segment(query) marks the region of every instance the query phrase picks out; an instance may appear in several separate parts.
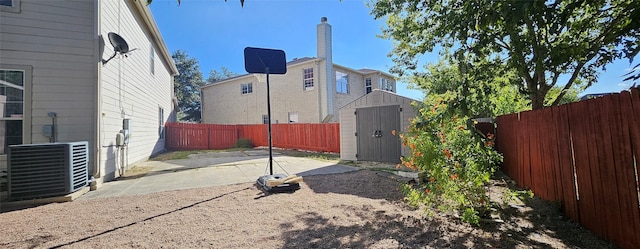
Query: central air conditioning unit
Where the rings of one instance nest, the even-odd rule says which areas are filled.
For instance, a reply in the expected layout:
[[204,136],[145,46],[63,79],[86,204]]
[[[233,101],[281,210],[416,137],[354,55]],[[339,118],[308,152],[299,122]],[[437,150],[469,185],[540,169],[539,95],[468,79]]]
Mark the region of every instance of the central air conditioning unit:
[[88,141],[79,142],[17,145],[9,146],[8,159],[8,190],[9,198],[14,200],[38,198],[65,195],[76,191],[86,186],[88,181],[88,164],[89,160],[88,147]]

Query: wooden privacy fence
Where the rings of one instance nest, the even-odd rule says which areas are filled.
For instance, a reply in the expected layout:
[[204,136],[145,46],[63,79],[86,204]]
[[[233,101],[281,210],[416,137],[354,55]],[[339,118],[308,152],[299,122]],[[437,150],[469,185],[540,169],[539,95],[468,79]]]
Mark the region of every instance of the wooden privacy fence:
[[505,156],[501,169],[522,187],[530,188],[535,194],[546,200],[559,201],[566,215],[606,239],[611,241],[622,248],[640,248],[640,194],[638,190],[638,174],[640,158],[640,93],[637,88],[629,91],[561,106],[501,116],[497,118],[497,149]]
[[[235,145],[239,138],[249,138],[254,146],[268,146],[268,126],[264,124],[246,125],[191,124],[180,123],[166,123],[166,148],[170,150],[191,150],[224,149],[231,148]],[[273,146],[278,148],[306,150],[324,152],[340,152],[339,123],[330,123],[328,124],[273,124],[272,128]]]

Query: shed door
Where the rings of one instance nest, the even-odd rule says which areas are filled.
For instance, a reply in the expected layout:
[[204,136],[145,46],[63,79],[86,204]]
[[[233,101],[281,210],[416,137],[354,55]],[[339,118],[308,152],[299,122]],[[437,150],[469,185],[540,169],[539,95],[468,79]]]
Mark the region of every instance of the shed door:
[[[401,154],[400,140],[398,134],[400,130],[400,106],[396,105],[394,106],[373,107],[365,108],[360,108],[356,110],[356,122],[358,160],[369,161],[388,162],[399,163]],[[392,132],[395,131],[395,136]]]

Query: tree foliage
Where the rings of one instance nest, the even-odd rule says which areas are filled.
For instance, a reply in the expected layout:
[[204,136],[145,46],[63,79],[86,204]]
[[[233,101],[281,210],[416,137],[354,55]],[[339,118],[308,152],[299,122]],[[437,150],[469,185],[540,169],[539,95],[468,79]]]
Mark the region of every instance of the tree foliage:
[[403,186],[403,190],[409,203],[415,205],[426,205],[426,212],[431,213],[435,210],[458,213],[463,221],[477,225],[480,217],[485,217],[489,214],[490,202],[485,190],[486,184],[503,158],[493,149],[494,143],[494,135],[483,136],[475,130],[473,121],[468,117],[459,114],[454,106],[457,100],[448,96],[439,96],[434,99],[433,94],[419,109],[419,115],[413,120],[408,132],[401,135],[404,145],[411,147],[411,154],[402,159],[404,167],[419,171],[420,181],[416,184]]
[[473,0],[378,0],[373,3],[372,14],[377,18],[386,17],[388,27],[383,30],[383,37],[394,39],[393,59],[396,64],[393,71],[400,74],[411,73],[417,69],[418,60],[420,56],[438,47],[453,49],[455,54],[470,53],[480,58],[485,57],[506,65],[515,71],[520,80],[519,86],[528,96],[534,109],[542,108],[548,92],[554,87],[561,87],[561,92],[550,104],[559,104],[564,94],[580,79],[587,87],[597,81],[598,72],[615,59],[626,58],[632,60],[639,51],[640,23],[640,0],[571,0],[565,1]]
[[216,82],[230,78],[238,75],[238,74],[231,71],[227,68],[225,67],[221,67],[220,71],[213,69],[209,72],[209,76],[206,81],[207,84],[211,84]]
[[404,144],[410,148],[411,154],[403,159],[403,166],[420,172],[421,179],[416,185],[404,185],[403,189],[409,203],[416,205],[426,205],[428,213],[437,210],[457,213],[463,221],[478,225],[480,217],[488,214],[490,203],[484,188],[502,158],[493,148],[494,142],[494,134],[482,134],[476,130],[472,117],[493,117],[503,114],[522,111],[528,108],[528,101],[511,82],[518,79],[514,71],[503,66],[484,59],[474,59],[467,57],[462,62],[446,54],[436,63],[427,64],[423,73],[416,73],[409,79],[426,92],[426,101],[418,106],[418,114],[409,127],[409,131],[401,135]]
[[189,56],[186,51],[178,50],[171,55],[178,69],[179,75],[175,76],[174,81],[174,92],[178,100],[179,112],[178,116],[181,121],[194,122],[199,122],[201,118],[200,87],[205,83],[200,69],[199,63],[197,59]]
[[[583,90],[578,87],[573,87],[567,90],[566,90],[564,95],[562,96],[558,102],[559,105],[567,104],[579,101],[580,100],[578,96],[578,94]],[[554,87],[549,90],[545,99],[545,105],[548,105],[547,106],[551,105],[553,101],[557,99],[562,90],[560,87]]]
[[437,63],[430,63],[425,66],[425,71],[415,72],[408,80],[424,91],[427,98],[451,99],[451,110],[455,110],[460,115],[467,116],[472,118],[485,117],[494,117],[505,114],[527,110],[529,102],[513,83],[519,81],[515,71],[493,61],[489,61],[484,58],[477,58],[473,59],[468,57],[463,58],[464,62],[454,58],[449,54],[445,53]]

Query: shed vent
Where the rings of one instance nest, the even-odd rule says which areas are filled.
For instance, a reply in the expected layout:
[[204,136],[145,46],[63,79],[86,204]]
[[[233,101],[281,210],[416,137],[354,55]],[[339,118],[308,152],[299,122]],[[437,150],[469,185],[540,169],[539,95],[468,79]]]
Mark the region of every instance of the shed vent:
[[83,141],[81,142],[38,144],[15,145],[9,147],[8,160],[8,191],[10,199],[22,199],[37,198],[64,195],[74,192],[86,186],[88,178],[88,164],[89,160],[88,149],[88,142]]

